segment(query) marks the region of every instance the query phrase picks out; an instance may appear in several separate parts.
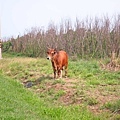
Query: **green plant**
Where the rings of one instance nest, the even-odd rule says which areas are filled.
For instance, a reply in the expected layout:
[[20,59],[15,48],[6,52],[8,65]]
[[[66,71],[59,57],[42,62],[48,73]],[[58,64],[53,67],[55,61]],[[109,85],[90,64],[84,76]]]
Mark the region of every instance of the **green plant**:
[[63,85],[66,83],[62,80],[60,79],[53,81],[52,85],[54,85],[59,83]]
[[98,104],[98,102],[95,98],[91,97],[86,97],[84,100],[87,104],[91,106],[94,105]]
[[[62,106],[56,106],[50,105],[44,101],[44,102],[37,96],[23,87],[20,83],[10,78],[4,76],[0,74],[0,89],[1,87],[0,94],[0,105],[1,103],[0,110],[0,119],[5,119],[9,120],[13,119],[20,120],[31,120],[29,119],[36,120],[40,120],[42,117],[42,120],[76,120],[80,119],[85,120],[98,120],[96,119],[100,120],[100,118],[101,117],[94,116],[88,111],[87,111],[85,107],[75,106],[70,106],[66,107]],[[58,96],[62,94],[64,93],[61,91],[57,94]],[[103,118],[101,119],[102,120]]]
[[65,91],[63,90],[57,90],[59,91],[55,92],[54,99],[55,100],[59,99],[59,98],[65,94]]
[[106,108],[113,112],[117,113],[118,112],[119,114],[120,110],[120,100],[115,101],[117,102],[109,102],[103,105],[103,108]]

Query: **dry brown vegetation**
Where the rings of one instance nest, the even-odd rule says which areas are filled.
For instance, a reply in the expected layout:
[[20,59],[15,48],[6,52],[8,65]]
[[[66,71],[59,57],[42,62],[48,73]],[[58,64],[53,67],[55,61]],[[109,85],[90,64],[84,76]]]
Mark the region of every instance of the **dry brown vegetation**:
[[111,60],[106,64],[105,64],[101,61],[100,60],[100,64],[102,68],[110,71],[120,71],[120,59],[116,57],[116,53],[113,51],[111,55]]
[[11,51],[20,53],[33,57],[38,57],[38,56],[42,57],[46,56],[46,48],[49,47],[53,47],[53,48],[57,47],[57,49],[64,49],[69,55],[70,56],[75,56],[83,58],[102,58],[111,57],[111,52],[115,52],[117,58],[120,57],[120,15],[115,15],[111,18],[107,17],[109,16],[104,16],[101,18],[96,17],[94,18],[87,18],[84,20],[79,20],[77,17],[75,22],[73,23],[69,20],[63,21],[65,22],[60,23],[60,25],[56,25],[53,23],[49,24],[48,28],[46,29],[34,27],[30,29],[32,30],[26,30],[24,35],[23,36],[19,36],[15,39],[11,38],[8,43],[4,43],[3,47],[3,51]]

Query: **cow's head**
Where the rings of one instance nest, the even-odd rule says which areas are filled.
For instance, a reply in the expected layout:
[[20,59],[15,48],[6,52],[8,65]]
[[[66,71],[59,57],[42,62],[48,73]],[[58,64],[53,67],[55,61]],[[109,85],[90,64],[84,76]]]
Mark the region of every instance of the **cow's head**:
[[57,52],[56,49],[54,49],[48,48],[47,53],[47,59],[49,60],[53,59],[52,58],[55,54]]

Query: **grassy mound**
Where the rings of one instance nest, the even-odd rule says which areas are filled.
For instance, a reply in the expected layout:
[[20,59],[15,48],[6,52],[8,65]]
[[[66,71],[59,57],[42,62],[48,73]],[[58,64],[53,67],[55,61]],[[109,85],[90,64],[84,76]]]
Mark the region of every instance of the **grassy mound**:
[[96,120],[100,118],[96,117],[95,117],[83,107],[77,106],[73,106],[65,107],[61,106],[57,107],[52,107],[54,106],[49,105],[42,101],[35,95],[31,92],[27,90],[18,82],[14,80],[4,76],[0,74],[0,89],[1,87],[0,94],[0,105],[1,103],[0,110],[0,119],[9,120],[80,120],[78,119],[87,120]]

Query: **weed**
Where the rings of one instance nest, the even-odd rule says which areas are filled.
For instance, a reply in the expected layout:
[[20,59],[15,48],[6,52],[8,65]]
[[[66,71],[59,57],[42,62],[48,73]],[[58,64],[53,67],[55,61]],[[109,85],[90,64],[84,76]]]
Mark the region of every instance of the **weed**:
[[120,100],[115,101],[117,102],[109,102],[103,105],[103,108],[106,108],[113,112],[118,113],[120,113]]
[[65,92],[64,90],[60,90],[56,92],[54,96],[54,100],[57,100],[66,93]]
[[94,105],[98,104],[98,102],[95,98],[91,97],[86,97],[84,101],[86,101],[87,104],[91,106]]
[[53,81],[52,85],[54,85],[59,83],[63,85],[66,83],[61,79]]

